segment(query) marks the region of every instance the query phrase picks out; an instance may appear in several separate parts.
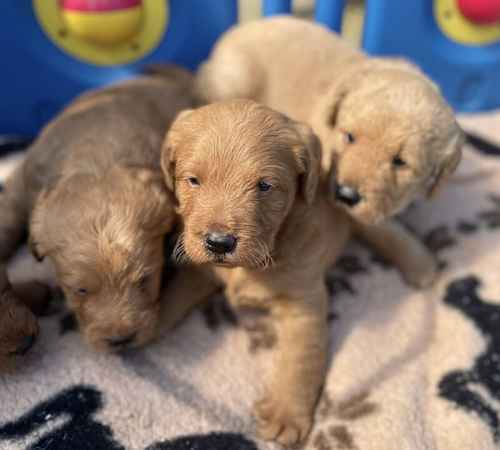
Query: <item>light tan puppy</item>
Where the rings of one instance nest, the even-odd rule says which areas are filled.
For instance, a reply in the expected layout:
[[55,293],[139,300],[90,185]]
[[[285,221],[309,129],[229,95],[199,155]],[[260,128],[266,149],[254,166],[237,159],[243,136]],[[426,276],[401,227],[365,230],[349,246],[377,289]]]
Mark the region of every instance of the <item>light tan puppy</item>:
[[[105,350],[120,350],[126,347],[142,345],[156,335],[160,306],[160,288],[164,262],[163,242],[165,234],[173,230],[175,217],[174,198],[165,188],[160,166],[160,149],[167,127],[179,111],[192,105],[191,75],[173,68],[168,76],[149,76],[86,94],[79,98],[46,127],[28,151],[25,161],[10,178],[0,199],[0,263],[5,263],[21,243],[22,231],[29,231],[31,248],[38,259],[48,257],[55,267],[58,283],[64,291],[69,306],[74,312],[84,337],[94,347]],[[16,297],[5,276],[5,267],[0,267],[0,361],[22,351],[26,338],[37,334],[36,320]]]
[[[235,27],[222,36],[216,45],[208,62],[201,67],[197,77],[197,90],[203,101],[215,101],[233,98],[250,98],[263,103],[293,118],[310,124],[323,144],[323,171],[329,174],[330,193],[337,203],[345,208],[358,225],[357,231],[400,267],[406,280],[419,287],[430,285],[436,274],[436,264],[432,256],[398,224],[381,222],[401,211],[420,194],[430,195],[455,169],[461,159],[462,134],[452,112],[433,83],[414,66],[404,60],[371,58],[341,40],[337,35],[318,24],[287,16],[264,19]],[[420,260],[404,261],[405,247],[413,247],[412,251],[421,255]],[[399,243],[397,248],[384,244],[388,238]]]
[[[267,381],[265,394],[255,407],[260,437],[289,445],[305,439],[311,427],[314,410],[324,378],[327,352],[327,294],[324,279],[325,270],[334,262],[349,237],[349,221],[341,211],[327,206],[326,197],[319,192],[321,150],[317,139],[309,128],[257,103],[242,100],[210,105],[181,115],[174,123],[167,136],[161,161],[167,184],[176,194],[184,227],[176,252],[178,259],[204,266],[218,285],[224,286],[228,299],[235,308],[255,308],[268,310],[277,328],[279,350],[272,375]],[[186,303],[179,300],[165,303],[164,315],[174,317],[187,308]]]

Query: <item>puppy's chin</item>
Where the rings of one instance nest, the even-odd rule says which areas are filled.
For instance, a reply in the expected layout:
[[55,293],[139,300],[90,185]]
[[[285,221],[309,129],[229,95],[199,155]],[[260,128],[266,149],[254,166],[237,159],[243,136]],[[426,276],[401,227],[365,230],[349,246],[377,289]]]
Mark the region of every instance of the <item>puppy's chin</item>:
[[343,205],[338,205],[343,209],[356,221],[367,226],[376,226],[396,216],[408,207],[410,205],[405,202],[387,207],[387,205],[379,206],[367,202],[367,204],[362,206],[350,207]]
[[214,265],[220,267],[232,268],[239,267],[255,270],[265,269],[272,264],[272,259],[267,245],[261,243],[257,245],[247,240],[240,239],[238,246],[234,252],[222,254],[215,253],[208,250],[200,238],[186,233],[183,238],[178,244],[175,253],[176,260],[179,262],[188,261],[191,263],[200,265],[207,264]]
[[199,251],[191,253],[186,250],[186,255],[193,264],[210,264],[218,267],[231,268],[240,267],[253,270],[258,269],[263,269],[267,267],[264,257],[260,260],[256,258],[243,258],[239,256],[238,252],[231,254],[225,254],[223,255],[215,254],[205,250],[204,248],[200,248]]
[[125,346],[112,346],[109,342],[109,338],[104,336],[94,336],[96,335],[89,336],[84,333],[84,338],[88,345],[94,350],[102,353],[117,354],[129,350],[140,347],[146,343],[141,341],[137,340]]
[[82,332],[84,339],[89,346],[98,352],[107,353],[112,353],[114,354],[141,347],[152,341],[156,336],[155,332],[157,325],[152,323],[150,328],[144,330],[130,329],[130,333],[122,330],[121,334],[124,336],[129,335],[135,335],[134,339],[124,345],[112,345],[111,342],[112,337],[109,332],[104,331],[97,333],[91,326],[83,330]]
[[335,202],[336,206],[340,207],[343,210],[354,220],[366,226],[374,226],[379,224],[389,217],[380,210],[378,206],[371,204],[365,201],[361,204],[353,207],[348,206],[340,202]]

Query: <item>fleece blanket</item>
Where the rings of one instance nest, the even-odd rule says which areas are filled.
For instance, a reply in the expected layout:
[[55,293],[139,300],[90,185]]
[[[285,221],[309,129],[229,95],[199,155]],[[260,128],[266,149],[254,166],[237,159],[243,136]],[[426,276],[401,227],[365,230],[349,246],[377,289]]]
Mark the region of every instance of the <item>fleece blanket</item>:
[[[397,272],[369,250],[353,243],[326,277],[331,294],[331,310],[328,318],[331,330],[331,357],[326,383],[316,414],[314,430],[304,448],[314,450],[500,450],[500,158],[479,152],[469,145],[458,173],[435,200],[414,205],[401,219],[418,233],[441,260],[441,278],[431,290],[417,291],[405,286]],[[121,355],[98,354],[85,346],[62,304],[53,308],[51,315],[40,319],[42,332],[37,345],[14,374],[0,376],[0,450],[44,449],[57,450],[270,450],[280,447],[257,440],[250,408],[262,389],[262,380],[271,363],[274,341],[272,335],[248,333],[219,297],[202,309],[193,312],[180,327],[145,349]],[[50,267],[36,263],[23,250],[10,267],[13,280],[51,277]],[[463,117],[466,128],[500,142],[500,113],[483,117]],[[4,178],[23,157],[13,155],[0,159],[0,180]]]

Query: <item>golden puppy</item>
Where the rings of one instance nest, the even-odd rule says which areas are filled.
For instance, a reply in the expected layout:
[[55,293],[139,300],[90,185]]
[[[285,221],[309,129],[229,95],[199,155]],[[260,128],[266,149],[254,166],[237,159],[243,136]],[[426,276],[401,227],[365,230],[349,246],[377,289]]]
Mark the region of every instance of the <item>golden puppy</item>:
[[[289,119],[277,112],[251,101],[240,100],[213,104],[180,115],[167,135],[162,156],[162,165],[167,185],[176,195],[184,228],[176,250],[177,259],[201,265],[217,284],[224,286],[227,297],[235,308],[255,308],[268,310],[277,328],[279,350],[272,375],[267,381],[265,394],[255,407],[260,435],[265,439],[274,440],[286,445],[303,441],[309,433],[315,407],[325,374],[327,350],[327,294],[324,279],[325,270],[334,262],[349,237],[349,220],[340,210],[327,206],[327,198],[319,193],[321,151],[319,142],[309,127]],[[172,301],[165,303],[164,315],[171,318],[187,310],[186,302],[180,297],[169,296]]]
[[[273,17],[234,27],[223,36],[216,45],[208,62],[201,66],[196,80],[198,95],[205,101],[215,101],[233,98],[251,98],[286,114],[294,119],[309,123],[320,139],[323,147],[323,171],[329,174],[329,191],[333,199],[348,212],[355,221],[357,232],[400,268],[409,283],[418,287],[428,286],[435,279],[437,266],[433,256],[396,222],[382,222],[401,211],[420,194],[429,195],[455,170],[461,158],[462,134],[451,110],[440,94],[438,88],[413,65],[402,60],[373,58],[350,46],[321,25],[291,17]],[[408,262],[403,255],[409,251],[421,256]],[[398,243],[397,247],[386,244],[387,239]]]
[[[154,337],[158,320],[160,284],[164,260],[163,249],[164,235],[173,229],[175,215],[172,196],[165,188],[160,167],[160,152],[162,140],[168,126],[179,111],[191,106],[191,76],[178,68],[157,76],[148,76],[83,95],[47,126],[29,150],[25,161],[7,182],[1,205],[0,235],[3,263],[7,260],[20,243],[22,230],[29,229],[31,247],[37,259],[48,257],[55,267],[58,283],[64,291],[69,307],[74,311],[84,338],[97,349],[118,350],[128,346],[139,346]],[[36,334],[36,322],[18,302],[5,279],[3,286],[0,318],[10,313],[11,322],[8,326],[0,320],[0,351],[4,357],[19,348],[27,337]]]

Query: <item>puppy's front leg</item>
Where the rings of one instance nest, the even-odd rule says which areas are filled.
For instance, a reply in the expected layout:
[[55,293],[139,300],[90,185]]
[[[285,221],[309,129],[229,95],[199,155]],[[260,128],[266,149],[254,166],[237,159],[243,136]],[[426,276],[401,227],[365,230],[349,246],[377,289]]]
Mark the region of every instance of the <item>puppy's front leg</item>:
[[161,294],[161,317],[159,323],[160,330],[169,330],[176,326],[193,308],[201,303],[205,300],[219,288],[211,277],[209,272],[202,268],[194,266],[187,266],[179,268],[179,273],[167,285],[163,290]]
[[7,365],[14,355],[23,354],[28,351],[33,344],[38,333],[38,323],[32,312],[18,299],[11,286],[8,279],[6,265],[9,259],[20,245],[27,225],[26,199],[21,168],[17,170],[7,181],[4,192],[0,193],[0,368]]
[[417,237],[412,234],[396,221],[392,220],[379,225],[368,226],[357,223],[354,224],[356,233],[361,239],[365,241],[386,259],[395,265],[405,280],[408,284],[418,288],[425,288],[430,286],[436,280],[438,273],[438,267],[436,259],[433,255]]
[[259,436],[266,440],[274,440],[285,446],[297,444],[304,441],[311,429],[314,412],[325,376],[328,343],[326,314],[327,306],[327,292],[320,292],[307,298],[307,300],[273,299],[272,315],[275,321],[278,335],[278,346],[275,364],[270,382],[266,387],[265,396],[255,404]]

